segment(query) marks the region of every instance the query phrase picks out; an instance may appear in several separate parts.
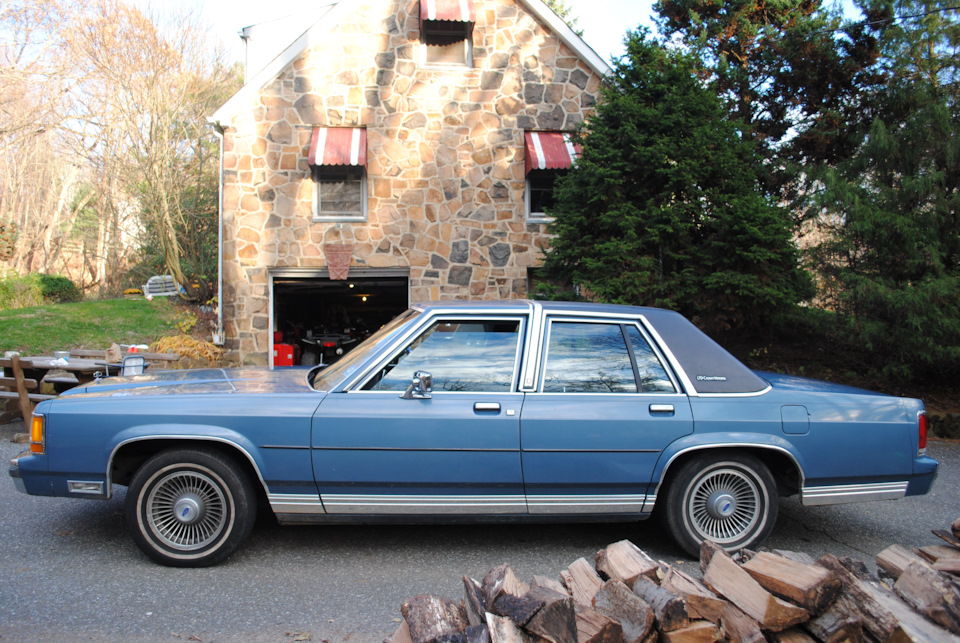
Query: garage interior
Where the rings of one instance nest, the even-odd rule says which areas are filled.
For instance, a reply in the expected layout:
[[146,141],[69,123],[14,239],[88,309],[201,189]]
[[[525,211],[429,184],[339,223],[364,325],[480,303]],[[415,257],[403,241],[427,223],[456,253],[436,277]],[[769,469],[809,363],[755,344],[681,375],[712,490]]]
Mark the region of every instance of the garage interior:
[[408,276],[386,276],[352,275],[346,280],[331,280],[327,275],[307,277],[277,274],[272,277],[274,349],[279,345],[292,347],[292,360],[279,357],[275,349],[273,365],[281,366],[290,361],[294,364],[330,364],[354,347],[373,332],[409,307]]

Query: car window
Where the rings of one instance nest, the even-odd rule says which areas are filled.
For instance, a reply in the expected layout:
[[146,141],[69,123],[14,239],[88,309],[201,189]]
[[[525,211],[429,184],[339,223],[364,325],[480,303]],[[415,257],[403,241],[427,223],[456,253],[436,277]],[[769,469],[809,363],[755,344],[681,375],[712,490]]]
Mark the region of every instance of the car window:
[[628,348],[620,325],[572,322],[552,322],[550,330],[543,386],[543,392],[584,393],[637,393],[638,391]]
[[364,386],[364,390],[405,391],[417,371],[426,371],[433,375],[433,392],[501,392],[513,390],[521,325],[519,320],[443,320],[435,323],[397,354]]
[[651,392],[675,393],[676,389],[661,362],[646,339],[641,334],[637,326],[626,326],[628,336],[636,361],[642,392]]

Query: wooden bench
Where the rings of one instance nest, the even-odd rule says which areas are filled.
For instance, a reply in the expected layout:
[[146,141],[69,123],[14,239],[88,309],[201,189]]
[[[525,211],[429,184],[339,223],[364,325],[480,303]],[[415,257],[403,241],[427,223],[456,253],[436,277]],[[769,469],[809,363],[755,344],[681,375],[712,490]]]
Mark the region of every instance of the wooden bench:
[[[11,356],[13,357],[0,359],[0,365],[4,370],[4,377],[0,377],[0,387],[14,390],[0,390],[0,399],[16,399],[19,403],[21,414],[26,425],[30,426],[34,403],[54,398],[58,396],[38,393],[39,383],[36,379],[29,379],[24,377],[23,368],[30,368],[34,365],[29,361],[21,360],[19,356]],[[8,373],[13,375],[9,378]]]
[[[128,356],[143,356],[152,366],[155,363],[158,368],[164,369],[168,367],[170,363],[178,361],[181,357],[179,354],[173,353],[135,352],[126,351],[121,353],[120,360],[122,363],[122,358]],[[71,356],[99,359],[104,359],[107,351],[106,350],[86,349],[72,349],[70,352]],[[111,362],[113,360],[106,360]]]

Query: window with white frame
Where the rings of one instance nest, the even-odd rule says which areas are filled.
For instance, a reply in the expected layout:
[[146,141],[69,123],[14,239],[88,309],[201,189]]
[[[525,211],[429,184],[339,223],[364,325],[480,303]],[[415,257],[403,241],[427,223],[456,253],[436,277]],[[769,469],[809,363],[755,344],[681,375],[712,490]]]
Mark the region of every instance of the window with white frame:
[[366,179],[364,167],[327,165],[329,166],[312,166],[312,177],[314,185],[313,212],[314,218],[320,220],[366,220]]

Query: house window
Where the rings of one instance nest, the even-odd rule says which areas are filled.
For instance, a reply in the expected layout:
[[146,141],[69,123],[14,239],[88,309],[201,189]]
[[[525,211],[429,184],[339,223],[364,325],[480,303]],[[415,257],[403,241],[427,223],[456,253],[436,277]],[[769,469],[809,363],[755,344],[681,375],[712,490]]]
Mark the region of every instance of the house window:
[[366,185],[364,169],[350,166],[312,166],[312,175],[314,186],[314,218],[322,220],[364,220],[366,216]]
[[420,0],[420,20],[423,64],[443,66],[472,66],[472,32],[476,17],[473,0]]
[[436,20],[423,22],[421,36],[424,47],[423,62],[428,65],[449,65],[472,66],[472,23]]
[[540,221],[549,220],[547,212],[554,204],[554,188],[556,179],[572,166],[579,154],[579,148],[570,141],[568,134],[561,132],[549,132],[527,131],[525,135],[525,159],[526,181],[525,201],[527,218],[532,221]]
[[544,170],[532,170],[528,173],[526,181],[526,207],[527,217],[531,219],[549,219],[547,212],[554,204],[554,184],[557,178],[565,170],[546,169]]
[[366,220],[366,131],[362,128],[324,128],[318,127],[313,129],[308,160],[314,185],[313,198],[313,216],[315,220]]

